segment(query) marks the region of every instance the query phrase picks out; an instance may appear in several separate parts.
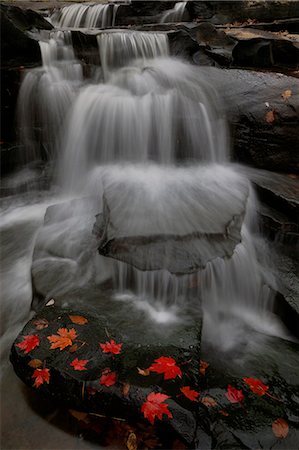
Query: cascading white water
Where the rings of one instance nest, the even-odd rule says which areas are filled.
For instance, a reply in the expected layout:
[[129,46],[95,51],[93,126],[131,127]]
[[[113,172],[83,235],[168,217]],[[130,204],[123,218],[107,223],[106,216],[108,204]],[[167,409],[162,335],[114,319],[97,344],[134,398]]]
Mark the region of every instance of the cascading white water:
[[102,68],[103,70],[106,81],[113,70],[114,71],[118,68],[128,65],[132,60],[139,59],[147,60],[152,58],[156,58],[162,56],[166,56],[169,54],[168,41],[167,35],[162,33],[151,33],[131,31],[114,31],[110,32],[101,32],[97,37]]
[[43,66],[27,72],[20,89],[17,109],[21,143],[25,146],[24,158],[26,162],[36,159],[40,159],[43,152],[49,160],[54,157],[58,143],[59,132],[66,114],[74,98],[75,94],[83,82],[83,76],[81,64],[75,58],[70,31],[55,31],[50,33],[49,39],[39,40],[42,57]]
[[171,9],[166,11],[162,16],[161,20],[160,21],[161,23],[174,22],[178,22],[182,21],[184,14],[187,2],[177,2],[174,7],[174,8]]
[[[132,220],[131,230],[146,232],[146,227],[134,220],[142,215],[145,225],[152,221],[156,226],[153,236],[170,233],[171,224],[175,224],[176,233],[183,234],[193,222],[194,210],[197,214],[195,229],[205,236],[194,247],[194,251],[205,256],[206,264],[194,273],[178,275],[172,274],[165,268],[145,272],[120,261],[111,265],[115,291],[119,294],[130,293],[131,299],[147,300],[141,304],[149,305],[150,311],[157,310],[159,316],[175,304],[180,307],[190,301],[190,309],[197,310],[201,297],[205,318],[205,329],[221,328],[224,315],[240,317],[245,314],[251,324],[251,315],[260,316],[271,300],[269,285],[274,284],[258,261],[255,243],[251,233],[251,224],[254,219],[254,198],[246,178],[228,164],[229,143],[225,119],[219,98],[211,83],[195,68],[179,60],[168,57],[167,35],[162,33],[117,32],[102,32],[97,36],[105,82],[99,83],[94,80],[83,83],[80,66],[65,49],[65,40],[61,47],[58,40],[69,35],[52,34],[52,40],[41,44],[44,68],[29,73],[27,77],[39,77],[37,87],[44,80],[43,88],[35,101],[33,114],[37,114],[44,105],[45,94],[62,91],[70,93],[65,108],[55,105],[50,111],[63,132],[58,152],[58,179],[63,188],[72,195],[99,199],[107,194],[107,183],[114,182],[118,208],[131,212],[131,217],[125,216],[122,222],[128,224]],[[81,252],[83,237],[76,237],[72,246],[62,245],[71,233],[67,226],[76,228],[76,216],[57,236],[57,225],[48,226],[40,236],[39,241],[42,248],[50,247],[55,241],[55,248],[65,249],[64,261],[75,257],[76,263],[72,265],[72,280],[79,279],[79,273],[89,273],[88,277],[80,279],[80,283],[91,281],[90,271],[81,269],[82,264],[95,264],[95,260]],[[234,219],[236,206],[246,185],[242,202],[246,214],[240,232],[240,242],[235,244],[234,254],[224,258],[214,241],[213,226],[217,227],[228,213],[228,222]],[[33,92],[36,87],[26,77],[21,92],[21,102],[24,106],[24,93]],[[77,67],[79,75],[73,80],[64,64]],[[90,223],[84,228],[80,218],[80,236],[90,234]],[[127,185],[132,187],[134,195],[121,195]],[[45,114],[40,121],[41,128],[45,129],[48,122]],[[165,183],[171,173],[172,184],[166,187]],[[92,205],[100,211],[100,199]],[[224,224],[218,233],[228,234]],[[87,251],[96,254],[96,244]],[[227,340],[220,330],[217,338]],[[47,259],[42,253],[44,271]],[[99,257],[102,261],[101,270],[107,259]],[[124,178],[124,187],[118,182]],[[179,212],[179,205],[185,205]]]
[[115,21],[118,5],[108,4],[93,4],[79,3],[63,7],[61,10],[52,13],[51,20],[55,26],[63,28],[93,28],[97,27],[99,28],[113,26]]

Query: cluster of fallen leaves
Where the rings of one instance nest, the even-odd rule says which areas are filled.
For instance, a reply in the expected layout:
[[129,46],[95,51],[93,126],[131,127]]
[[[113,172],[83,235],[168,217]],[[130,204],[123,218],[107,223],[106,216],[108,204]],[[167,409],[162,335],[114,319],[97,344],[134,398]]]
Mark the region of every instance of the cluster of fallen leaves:
[[[277,117],[277,112],[275,109],[271,109],[265,113],[265,120],[268,124],[272,124],[276,121]],[[288,102],[289,99],[292,95],[292,90],[288,89],[281,93],[281,95],[282,99],[286,102]],[[267,101],[266,105],[268,109],[270,106],[268,102]]]
[[[173,418],[172,414],[166,401],[171,400],[170,396],[165,393],[157,392],[150,392],[141,406],[141,413],[153,426],[156,419],[162,420],[164,415],[169,419]],[[140,376],[150,376],[153,372],[162,376],[165,381],[183,377],[182,369],[174,358],[167,356],[162,356],[156,359],[147,369],[136,368]],[[77,331],[73,328],[58,328],[57,333],[46,337],[51,344],[49,349],[62,351],[68,348],[72,352],[78,349],[75,342],[78,337]],[[200,402],[208,408],[213,408],[218,406],[217,400],[209,396],[201,396],[201,393],[190,386],[181,386],[177,397],[182,395],[192,402]],[[40,359],[33,359],[27,364],[34,369],[32,376],[34,380],[33,387],[38,388],[45,383],[50,384],[50,371]],[[261,397],[268,396],[275,400],[279,400],[268,392],[270,387],[257,378],[244,377],[243,381],[253,394]],[[40,346],[40,337],[36,334],[24,336],[24,339],[15,345],[27,354]],[[229,384],[224,395],[230,403],[243,405],[245,398],[244,391]],[[122,352],[123,343],[118,343],[113,339],[104,343],[99,343],[100,350],[114,358]],[[102,372],[99,381],[100,385],[109,388],[117,383],[117,373],[106,367]],[[284,419],[280,418],[271,424],[274,435],[283,439],[288,433],[288,424]],[[70,364],[74,371],[87,371],[89,360],[75,358]],[[70,320],[77,325],[85,325],[89,321],[81,316],[69,316]],[[37,319],[34,323],[37,330],[49,327],[46,319]],[[200,360],[199,367],[199,373],[204,377],[209,366],[206,361]],[[129,383],[121,383],[123,397],[129,396],[130,387]],[[87,387],[88,395],[93,395],[98,392],[95,388]],[[219,413],[225,416],[230,416],[226,410],[220,408]]]

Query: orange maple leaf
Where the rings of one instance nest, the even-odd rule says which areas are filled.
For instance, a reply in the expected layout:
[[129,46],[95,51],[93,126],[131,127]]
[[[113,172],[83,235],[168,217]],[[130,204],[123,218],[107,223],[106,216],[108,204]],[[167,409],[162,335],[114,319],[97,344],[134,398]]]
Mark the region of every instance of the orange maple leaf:
[[121,352],[122,343],[118,344],[112,339],[111,338],[110,342],[106,342],[105,344],[101,343],[99,344],[103,352],[105,353],[120,354]]
[[253,378],[243,378],[243,381],[248,385],[252,392],[260,396],[262,396],[266,394],[269,388],[269,386],[265,385],[261,380]]
[[274,435],[278,438],[282,439],[286,437],[288,435],[289,431],[289,426],[287,422],[282,418],[277,418],[272,424],[272,430]]
[[33,386],[37,388],[45,382],[48,384],[49,384],[50,378],[50,372],[48,368],[40,369],[39,370],[38,368],[34,370],[32,377],[33,378],[35,379],[34,385]]
[[16,345],[19,348],[23,350],[26,355],[28,353],[36,347],[39,346],[40,342],[39,337],[36,335],[26,335],[28,336],[24,336],[24,340]]
[[164,401],[170,398],[168,395],[153,392],[148,395],[146,400],[141,407],[141,411],[144,415],[144,417],[148,419],[151,424],[155,424],[154,423],[156,417],[161,420],[163,415],[164,414],[171,418],[173,417],[171,413],[168,408],[168,406]]
[[170,357],[165,357],[163,356],[157,359],[156,359],[154,363],[147,369],[151,371],[151,372],[155,372],[160,374],[164,374],[164,378],[165,380],[172,379],[176,378],[177,376],[181,377],[182,375],[181,369],[177,366],[176,360]]
[[85,318],[85,317],[78,315],[69,315],[70,320],[74,323],[76,324],[83,325],[87,323],[88,323],[88,319]]
[[57,335],[52,335],[47,337],[47,338],[52,344],[50,348],[50,349],[54,349],[59,348],[62,350],[68,346],[72,346],[73,345],[73,341],[77,336],[75,329],[73,328],[69,330],[66,328],[61,328],[57,330]]
[[181,391],[189,400],[194,401],[198,401],[199,394],[198,392],[191,389],[190,388],[189,386],[185,386],[185,387],[180,388]]
[[90,361],[88,360],[80,360],[77,358],[75,359],[74,359],[70,365],[71,366],[75,369],[73,370],[81,371],[86,370],[88,369],[84,366]]

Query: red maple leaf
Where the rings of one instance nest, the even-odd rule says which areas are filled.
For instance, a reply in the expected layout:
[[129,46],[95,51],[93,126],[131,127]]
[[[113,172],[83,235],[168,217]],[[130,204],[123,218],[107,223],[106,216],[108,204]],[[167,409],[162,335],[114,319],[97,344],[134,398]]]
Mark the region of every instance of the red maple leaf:
[[190,390],[190,386],[186,386],[181,388],[180,387],[181,392],[190,400],[193,401],[198,401],[199,394],[198,392],[191,389]]
[[151,424],[154,424],[155,418],[162,420],[163,413],[170,418],[172,418],[172,415],[168,408],[168,406],[166,403],[162,403],[170,397],[164,394],[151,392],[147,397],[146,401],[142,404],[141,411],[144,415],[144,417],[148,419]]
[[269,388],[269,386],[265,385],[261,380],[253,378],[243,378],[244,382],[249,386],[252,392],[260,396],[262,396],[266,394]]
[[73,345],[73,341],[77,336],[76,331],[73,327],[69,330],[66,328],[61,328],[57,330],[57,335],[52,335],[47,337],[47,338],[52,344],[49,349],[53,349],[60,348],[61,351],[62,350],[68,346],[72,346]]
[[244,395],[242,390],[239,390],[230,385],[228,385],[227,391],[225,394],[225,395],[230,402],[233,403],[239,403],[243,401],[244,399]]
[[48,384],[49,384],[50,376],[50,372],[48,368],[43,368],[45,369],[35,369],[32,376],[35,380],[34,384],[33,386],[37,388],[45,382]]
[[100,384],[105,386],[108,387],[112,386],[116,383],[117,377],[117,376],[116,372],[111,372],[111,370],[109,369],[105,369],[107,370],[104,370],[100,379]]
[[38,346],[39,346],[40,342],[39,337],[36,335],[26,335],[28,336],[24,336],[24,340],[16,345],[18,347],[23,350],[24,350],[24,353],[28,353],[32,350]]
[[90,361],[88,360],[80,360],[77,358],[75,359],[74,359],[70,365],[75,369],[73,370],[81,371],[86,370],[88,369],[84,366]]
[[103,352],[105,353],[120,354],[121,352],[122,343],[118,344],[112,339],[111,338],[110,342],[106,342],[105,344],[101,343],[99,344]]
[[149,370],[160,374],[164,373],[164,378],[165,380],[172,379],[176,378],[177,376],[181,377],[182,375],[181,369],[175,364],[177,364],[175,360],[174,359],[170,357],[165,357],[163,356],[157,359],[156,359],[154,363],[147,369]]

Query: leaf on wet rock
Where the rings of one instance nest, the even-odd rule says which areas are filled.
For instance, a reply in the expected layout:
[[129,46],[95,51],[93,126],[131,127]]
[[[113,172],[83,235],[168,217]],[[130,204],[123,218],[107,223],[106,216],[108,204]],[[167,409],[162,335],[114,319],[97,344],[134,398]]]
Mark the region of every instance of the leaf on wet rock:
[[289,432],[289,426],[287,422],[282,418],[277,418],[272,424],[272,430],[274,434],[277,438],[282,438],[280,439],[286,438]]
[[131,432],[128,437],[128,438],[126,442],[126,446],[128,450],[137,450],[137,439],[135,433]]
[[284,91],[281,95],[284,101],[285,100],[286,100],[292,96],[292,91],[289,89],[288,89]]
[[23,350],[24,350],[25,355],[37,347],[40,343],[39,337],[36,335],[28,335],[23,337],[25,338],[20,343],[16,344],[17,347]]
[[50,378],[50,372],[48,368],[43,368],[45,369],[35,369],[33,373],[32,378],[34,378],[35,381],[33,386],[37,388],[39,387],[46,382],[48,384],[49,384]]
[[225,394],[225,395],[230,402],[233,403],[233,404],[242,402],[244,399],[244,395],[242,390],[239,390],[230,385],[228,385],[227,391]]
[[74,359],[70,365],[74,368],[74,370],[80,371],[87,370],[86,365],[89,361],[90,360],[80,360],[77,358],[75,359]]
[[87,423],[89,422],[88,417],[88,413],[75,410],[71,409],[68,409],[69,413],[78,420],[83,422]]
[[110,341],[111,342],[101,343],[99,344],[104,354],[105,353],[119,354],[121,353],[122,343],[117,344],[112,338]]
[[150,370],[148,369],[141,369],[137,367],[138,373],[143,376],[149,376],[150,374]]
[[243,381],[248,385],[252,392],[260,396],[262,396],[266,394],[269,388],[269,386],[265,385],[261,380],[253,378],[243,378]]
[[201,403],[205,405],[207,408],[208,406],[208,408],[217,406],[217,404],[216,400],[209,396],[206,396],[201,399]]
[[88,323],[88,319],[85,318],[85,317],[78,315],[69,315],[70,320],[75,324],[84,325],[87,323]]
[[141,412],[143,413],[145,418],[148,419],[151,424],[155,424],[154,423],[156,416],[161,421],[164,413],[166,415],[170,418],[172,418],[172,415],[168,408],[168,405],[164,401],[170,398],[168,395],[153,392],[148,395],[146,400],[143,404],[141,408]]
[[154,363],[148,368],[149,371],[164,375],[164,379],[166,380],[173,379],[177,377],[181,377],[182,375],[181,369],[178,367],[176,361],[172,358],[163,356],[157,359],[156,359]]
[[265,116],[265,119],[268,124],[273,124],[276,119],[276,112],[275,110],[271,110],[267,112]]
[[181,392],[190,400],[193,401],[198,401],[199,393],[196,391],[191,389],[190,386],[187,386],[180,388]]
[[37,359],[33,359],[27,364],[32,368],[39,368],[43,366],[43,362],[41,360]]
[[229,413],[225,410],[221,409],[223,410],[219,410],[219,413],[225,417],[229,416]]
[[129,395],[130,388],[130,384],[128,383],[124,383],[122,387],[122,394],[125,398],[126,397]]
[[66,328],[61,328],[57,330],[57,335],[52,335],[47,337],[47,338],[52,344],[49,349],[54,349],[58,348],[62,350],[67,347],[73,345],[73,340],[76,339],[77,335],[76,331],[73,327],[69,330]]
[[205,362],[207,361],[201,360],[200,361],[200,366],[199,371],[201,375],[205,376],[206,371],[209,366],[209,363]]
[[50,299],[46,304],[45,306],[47,307],[52,306],[55,304],[55,300],[54,299]]
[[78,350],[78,346],[76,343],[74,344],[68,349],[70,353],[73,353],[77,351]]
[[49,324],[47,320],[45,319],[36,319],[33,323],[37,330],[41,330],[48,327]]
[[109,369],[105,369],[102,374],[101,378],[100,379],[100,384],[105,386],[108,387],[112,386],[116,383],[117,377],[117,376],[116,372],[113,372]]

